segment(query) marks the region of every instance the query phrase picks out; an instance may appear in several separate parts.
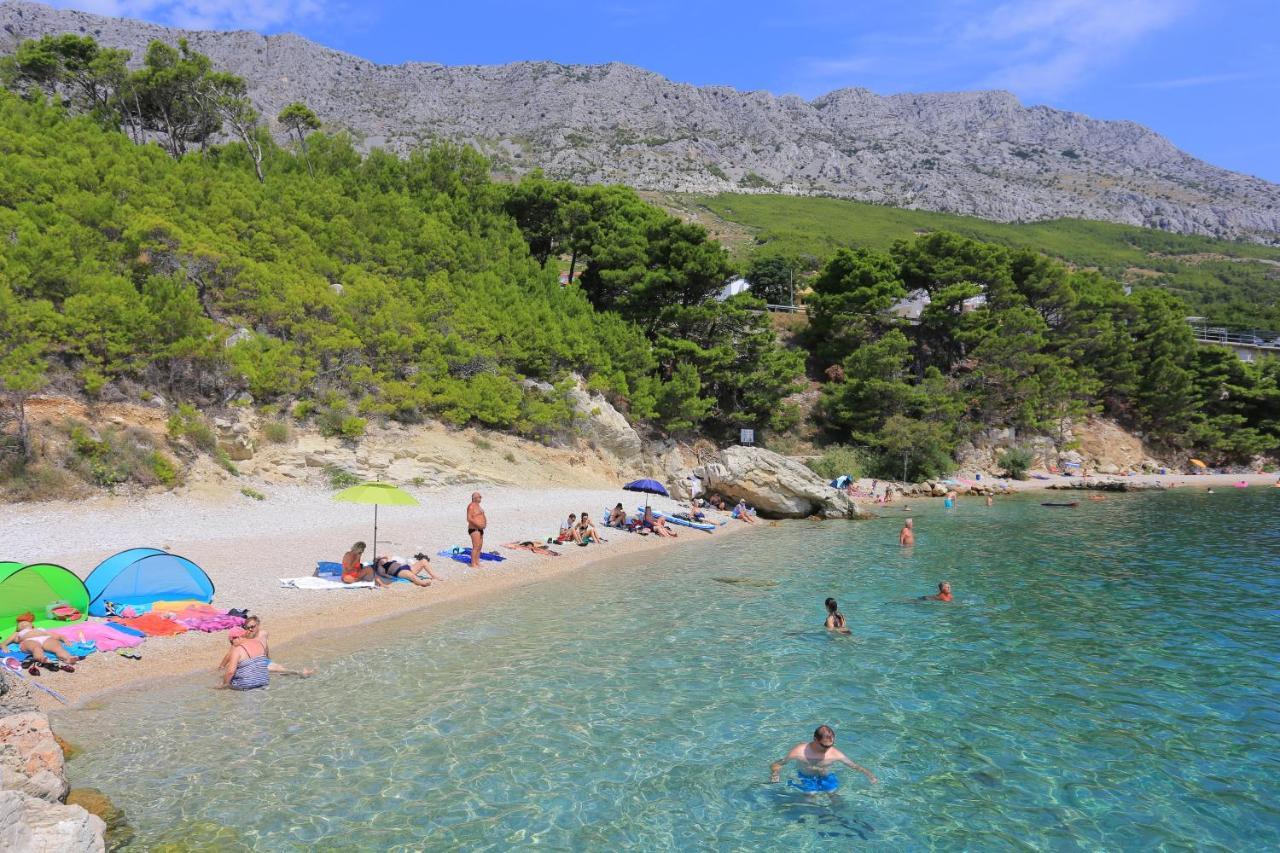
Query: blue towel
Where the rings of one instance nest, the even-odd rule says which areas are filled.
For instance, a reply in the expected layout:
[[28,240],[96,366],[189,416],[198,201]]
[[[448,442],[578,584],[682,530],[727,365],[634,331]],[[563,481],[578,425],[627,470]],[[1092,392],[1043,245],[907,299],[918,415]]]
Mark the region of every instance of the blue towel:
[[145,632],[116,621],[110,620],[106,623],[115,630],[120,632],[138,637],[146,638],[148,636]]
[[[438,552],[438,556],[451,558],[463,562],[469,563],[472,555],[472,549],[468,547],[455,547],[450,549],[446,549]],[[500,562],[508,559],[496,552],[482,552],[480,556],[482,561]]]
[[326,575],[339,576],[342,572],[342,564],[339,562],[323,561],[317,561],[316,576],[328,576]]
[[63,646],[69,653],[78,657],[85,657],[97,651],[96,641],[88,641],[84,642],[73,642],[75,643],[64,642]]
[[21,650],[18,644],[9,644],[4,650],[6,657],[12,657],[21,662],[27,660],[31,656],[26,652]]

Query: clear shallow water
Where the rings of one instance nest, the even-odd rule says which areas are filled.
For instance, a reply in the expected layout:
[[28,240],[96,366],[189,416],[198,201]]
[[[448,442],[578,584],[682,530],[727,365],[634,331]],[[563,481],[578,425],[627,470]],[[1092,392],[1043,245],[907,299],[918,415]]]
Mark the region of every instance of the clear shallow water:
[[[596,571],[514,592],[496,604],[324,662],[322,674],[305,682],[277,679],[269,690],[237,695],[186,682],[112,701],[106,709],[68,715],[61,728],[90,750],[69,764],[73,785],[101,787],[125,809],[137,834],[128,849],[497,849],[537,845],[558,849],[826,849],[868,844],[883,849],[1262,849],[1280,844],[1280,488],[1211,495],[1195,492],[1113,497],[1072,510],[1041,508],[1035,499],[917,508],[918,545],[908,554],[894,544],[901,517],[862,523],[797,524],[665,554],[649,565]],[[767,784],[767,765],[825,721],[836,727],[838,747],[881,777],[875,788],[848,771],[835,798]],[[829,637],[820,627],[826,595],[837,596],[855,637]],[[943,579],[953,582],[956,604],[908,603]],[[776,582],[772,587],[723,584],[712,579],[729,576]],[[359,628],[343,637],[348,649],[362,645]],[[95,732],[119,733],[94,749]]]

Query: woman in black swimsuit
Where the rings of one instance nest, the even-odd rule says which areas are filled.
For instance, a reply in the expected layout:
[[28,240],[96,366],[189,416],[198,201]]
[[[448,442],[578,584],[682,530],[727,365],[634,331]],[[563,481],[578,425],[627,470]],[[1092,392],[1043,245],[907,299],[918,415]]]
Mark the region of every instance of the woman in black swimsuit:
[[845,617],[839,611],[836,599],[828,597],[825,602],[828,613],[824,625],[825,628],[842,633],[851,633],[847,627]]

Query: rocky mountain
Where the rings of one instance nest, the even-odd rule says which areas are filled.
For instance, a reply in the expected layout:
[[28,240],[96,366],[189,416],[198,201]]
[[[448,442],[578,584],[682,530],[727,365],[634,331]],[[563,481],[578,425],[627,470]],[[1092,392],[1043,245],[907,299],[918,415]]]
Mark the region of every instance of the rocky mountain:
[[90,34],[106,45],[130,49],[139,57],[151,39],[187,39],[218,66],[247,78],[254,100],[268,117],[293,100],[305,101],[331,128],[347,128],[367,147],[380,146],[401,152],[438,137],[474,144],[492,159],[496,171],[517,174],[539,166],[552,176],[579,182],[624,183],[647,189],[711,193],[725,191],[831,195],[904,207],[968,214],[1000,221],[1024,221],[1060,217],[1099,219],[1190,233],[1280,240],[1280,185],[1212,166],[1181,151],[1158,134],[1131,122],[1099,120],[1042,106],[1024,107],[1011,93],[995,91],[880,96],[864,89],[841,89],[813,100],[678,83],[629,65],[567,66],[549,62],[450,67],[419,62],[387,67],[329,49],[295,35],[186,31],[11,0],[0,5],[0,52],[11,52],[19,40],[64,32]]

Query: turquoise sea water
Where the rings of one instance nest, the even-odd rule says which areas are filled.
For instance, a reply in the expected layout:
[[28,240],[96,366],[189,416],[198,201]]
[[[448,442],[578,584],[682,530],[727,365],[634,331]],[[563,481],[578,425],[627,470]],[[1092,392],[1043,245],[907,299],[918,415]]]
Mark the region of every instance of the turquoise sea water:
[[[536,845],[569,850],[807,849],[1266,849],[1280,842],[1280,489],[1120,496],[1074,509],[1043,508],[1035,498],[919,508],[915,549],[894,545],[901,516],[860,523],[797,523],[655,556],[648,564],[604,568],[516,591],[489,605],[393,634],[354,628],[339,635],[342,652],[309,681],[276,680],[268,691],[240,694],[207,690],[208,678],[121,697],[100,710],[68,714],[61,727],[90,750],[69,764],[73,785],[100,787],[125,809],[136,834],[129,848],[302,850],[503,849]],[[838,795],[811,795],[766,782],[770,763],[821,723],[835,727],[838,747],[881,777],[879,786],[846,771]],[[855,635],[835,638],[820,629],[825,596],[837,596]],[[910,603],[944,578],[955,587],[956,603]],[[716,577],[746,578],[775,585],[722,584]]]

